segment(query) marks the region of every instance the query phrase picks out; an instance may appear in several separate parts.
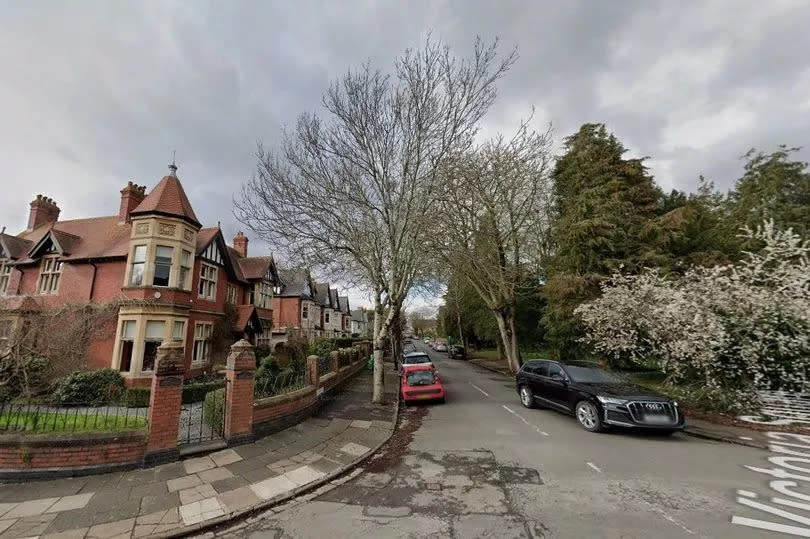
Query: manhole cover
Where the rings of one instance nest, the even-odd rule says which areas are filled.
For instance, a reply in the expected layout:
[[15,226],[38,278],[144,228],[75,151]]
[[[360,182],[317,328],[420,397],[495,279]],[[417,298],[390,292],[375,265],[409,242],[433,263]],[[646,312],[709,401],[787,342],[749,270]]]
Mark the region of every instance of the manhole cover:
[[426,489],[429,490],[436,491],[440,491],[441,489],[441,484],[439,483],[434,482],[430,483],[426,483]]
[[502,480],[507,483],[519,483],[542,484],[544,483],[541,479],[537,470],[529,468],[504,466],[500,468],[499,473]]

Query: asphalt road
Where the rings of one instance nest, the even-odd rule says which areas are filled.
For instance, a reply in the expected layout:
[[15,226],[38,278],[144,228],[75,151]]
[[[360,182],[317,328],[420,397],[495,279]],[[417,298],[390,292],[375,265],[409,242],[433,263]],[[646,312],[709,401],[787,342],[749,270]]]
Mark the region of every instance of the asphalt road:
[[[562,537],[567,538],[770,537],[786,535],[749,526],[755,519],[795,527],[793,533],[807,523],[737,502],[738,489],[749,499],[770,504],[767,475],[746,469],[745,465],[767,467],[768,451],[737,445],[706,441],[681,434],[670,437],[622,433],[593,434],[581,429],[573,418],[548,410],[522,409],[512,381],[478,367],[431,351],[447,390],[447,404],[404,408],[399,451],[396,446],[354,479],[314,499],[268,514],[247,527],[221,533],[226,536],[339,538],[372,537]],[[805,511],[782,504],[778,510],[810,516],[810,504]],[[732,523],[732,517],[747,519],[748,526]]]

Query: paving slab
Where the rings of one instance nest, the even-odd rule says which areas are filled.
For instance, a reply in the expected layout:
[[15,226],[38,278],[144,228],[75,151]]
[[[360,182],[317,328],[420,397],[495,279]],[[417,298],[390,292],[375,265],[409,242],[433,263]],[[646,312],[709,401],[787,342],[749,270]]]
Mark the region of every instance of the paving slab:
[[167,492],[163,494],[154,496],[144,496],[141,500],[141,505],[139,511],[140,515],[151,513],[160,510],[164,510],[169,507],[178,507],[180,504],[179,491],[170,493]]
[[350,455],[357,457],[361,456],[368,452],[371,448],[364,445],[353,442],[348,442],[339,450]]
[[261,499],[248,485],[240,488],[223,493],[217,496],[222,506],[228,513],[249,507],[260,502]]
[[281,494],[294,490],[298,485],[285,476],[280,476],[268,479],[261,482],[250,485],[251,490],[259,497],[266,500],[273,498]]
[[86,535],[89,528],[87,527],[80,528],[68,530],[62,532],[48,533],[42,535],[40,539],[83,539]]
[[299,486],[302,486],[316,481],[326,475],[325,472],[319,470],[308,465],[305,465],[284,474],[284,476],[292,482]]
[[211,454],[210,457],[216,466],[225,466],[239,461],[243,459],[243,457],[233,449],[226,449]]
[[210,484],[202,484],[192,488],[179,491],[181,506],[190,504],[208,498],[215,497],[217,493]]
[[133,529],[135,522],[135,518],[131,518],[97,525],[90,527],[87,533],[87,539],[107,539],[129,533]]
[[179,509],[181,517],[185,525],[189,526],[224,514],[224,510],[215,496],[185,505],[181,505]]
[[232,472],[226,468],[218,468],[220,467],[200,472],[196,475],[205,483],[210,483],[212,482],[230,478],[234,476]]
[[95,493],[88,493],[84,494],[80,494],[62,497],[46,511],[48,513],[66,511],[84,508],[88,503],[94,494]]
[[36,515],[17,519],[3,534],[3,537],[11,537],[16,538],[38,536],[44,533],[48,527],[57,515],[53,513],[52,514]]
[[177,479],[167,480],[167,487],[169,492],[173,492],[190,488],[200,485],[202,482],[200,478],[196,475],[188,475]]
[[212,482],[211,485],[216,491],[218,493],[222,493],[240,488],[249,484],[248,481],[241,477],[231,477],[229,478]]
[[202,457],[194,458],[183,461],[183,464],[187,474],[192,474],[216,467],[216,465],[209,455]]
[[4,516],[5,519],[16,518],[21,518],[35,516],[43,514],[61,498],[56,497],[32,500],[23,502],[18,504],[7,512]]

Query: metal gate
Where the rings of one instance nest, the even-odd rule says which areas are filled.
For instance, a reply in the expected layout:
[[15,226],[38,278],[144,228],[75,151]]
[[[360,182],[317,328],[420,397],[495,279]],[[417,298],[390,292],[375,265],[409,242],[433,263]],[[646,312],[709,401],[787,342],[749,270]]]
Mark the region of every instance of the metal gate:
[[208,450],[213,445],[225,445],[224,434],[225,404],[227,388],[227,384],[226,387],[209,391],[201,401],[197,402],[182,403],[178,435],[178,444],[182,453],[194,453],[196,445],[200,450]]

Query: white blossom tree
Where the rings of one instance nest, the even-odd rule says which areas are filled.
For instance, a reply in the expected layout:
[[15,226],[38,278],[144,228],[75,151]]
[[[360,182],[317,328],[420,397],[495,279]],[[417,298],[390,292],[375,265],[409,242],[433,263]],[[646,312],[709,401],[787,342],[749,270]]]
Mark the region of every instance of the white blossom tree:
[[587,328],[587,341],[613,361],[655,361],[675,381],[699,384],[709,390],[730,395],[739,409],[756,401],[756,390],[769,389],[807,391],[810,368],[810,243],[790,230],[780,231],[769,220],[755,230],[745,229],[743,236],[747,243],[762,245],[760,250],[745,253],[743,261],[734,265],[690,268],[683,276],[669,277],[651,269],[634,276],[617,275],[603,285],[601,298],[577,308]]

